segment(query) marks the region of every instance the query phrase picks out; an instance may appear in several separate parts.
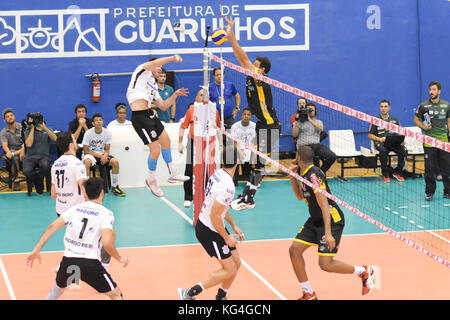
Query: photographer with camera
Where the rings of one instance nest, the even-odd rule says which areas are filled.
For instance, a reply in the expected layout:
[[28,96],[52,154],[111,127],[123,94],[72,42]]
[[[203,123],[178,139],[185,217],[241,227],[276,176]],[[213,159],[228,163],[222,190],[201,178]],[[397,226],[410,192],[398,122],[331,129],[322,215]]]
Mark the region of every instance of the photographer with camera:
[[[22,126],[26,128],[24,133],[26,152],[23,164],[23,172],[29,182],[33,181],[36,191],[39,195],[42,195],[44,187],[43,182],[44,177],[49,176],[51,166],[50,165],[50,139],[56,141],[57,137],[55,133],[47,127],[40,111],[35,113],[28,113],[26,120],[22,121]],[[35,168],[39,168],[37,175],[35,175]]]
[[300,106],[295,117],[296,121],[293,123],[292,136],[297,139],[296,146],[297,149],[302,146],[310,146],[313,150],[315,155],[314,164],[319,167],[319,160],[323,161],[320,168],[325,174],[336,160],[336,155],[327,147],[321,144],[321,133],[323,132],[324,128],[322,121],[317,119],[317,111],[315,103],[307,102],[304,107]]

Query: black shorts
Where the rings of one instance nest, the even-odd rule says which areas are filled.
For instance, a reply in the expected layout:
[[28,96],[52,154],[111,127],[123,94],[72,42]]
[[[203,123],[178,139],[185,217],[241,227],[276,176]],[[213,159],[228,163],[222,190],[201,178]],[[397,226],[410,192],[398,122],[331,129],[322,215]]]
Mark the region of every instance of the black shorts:
[[152,142],[157,141],[160,136],[164,130],[164,126],[152,110],[148,109],[149,110],[136,111],[132,111],[131,120],[133,126],[136,132],[139,136],[145,145],[147,145]]
[[318,251],[319,255],[330,256],[336,256],[338,249],[344,226],[344,220],[342,220],[337,223],[331,222],[331,233],[335,240],[336,244],[335,248],[331,252],[325,241],[325,232],[323,223],[316,225],[313,223],[311,218],[309,218],[298,233],[294,240],[294,241],[309,245],[318,246]]
[[[115,157],[111,155],[108,155],[107,162],[104,164],[107,165],[110,163],[111,159],[112,159]],[[101,159],[102,158],[94,157],[96,161],[96,164],[101,165]]]
[[[195,229],[196,236],[198,240],[206,251],[211,257],[215,257],[220,260],[221,260],[231,257],[231,251],[236,250],[236,247],[232,248],[228,247],[225,241],[219,233],[213,231],[206,226],[198,219]],[[227,233],[230,234],[226,228]]]
[[114,290],[117,286],[115,282],[104,268],[99,260],[94,259],[76,258],[63,257],[56,278],[57,287],[64,288],[73,283],[78,283],[81,279],[100,293],[105,293]]

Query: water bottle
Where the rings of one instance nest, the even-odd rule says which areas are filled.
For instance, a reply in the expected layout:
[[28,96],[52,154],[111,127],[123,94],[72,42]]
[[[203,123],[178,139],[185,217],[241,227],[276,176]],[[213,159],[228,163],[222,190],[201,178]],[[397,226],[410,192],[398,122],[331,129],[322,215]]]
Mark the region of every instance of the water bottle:
[[431,122],[430,117],[428,112],[426,112],[425,114],[424,112],[425,125],[429,126],[430,124],[431,126]]

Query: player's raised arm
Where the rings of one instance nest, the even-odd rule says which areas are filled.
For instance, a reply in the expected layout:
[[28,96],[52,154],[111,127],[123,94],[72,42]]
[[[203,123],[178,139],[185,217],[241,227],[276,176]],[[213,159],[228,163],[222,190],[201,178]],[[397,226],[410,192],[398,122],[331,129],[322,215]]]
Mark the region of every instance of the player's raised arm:
[[226,26],[227,34],[227,38],[231,45],[233,50],[234,54],[241,66],[252,71],[254,71],[254,66],[253,64],[248,57],[246,53],[238,43],[234,33],[234,22],[232,18],[225,17],[226,22],[227,20],[228,25]]
[[145,70],[154,72],[155,71],[156,71],[164,65],[170,62],[175,62],[180,63],[182,62],[182,58],[178,55],[176,53],[176,55],[159,58],[151,61],[146,62],[143,66]]

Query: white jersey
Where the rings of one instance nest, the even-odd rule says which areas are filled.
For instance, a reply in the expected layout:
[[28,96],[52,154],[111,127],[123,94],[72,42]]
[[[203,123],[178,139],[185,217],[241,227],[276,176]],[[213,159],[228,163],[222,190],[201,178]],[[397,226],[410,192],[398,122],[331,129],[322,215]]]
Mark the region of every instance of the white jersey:
[[85,201],[84,197],[78,184],[81,179],[88,179],[84,164],[79,159],[72,155],[63,155],[57,159],[52,166],[51,171],[51,183],[55,186],[56,196],[56,213],[61,214],[71,207],[77,204]]
[[144,70],[143,64],[140,64],[135,70],[132,75],[127,91],[127,97],[129,104],[138,99],[143,99],[147,100],[149,104],[156,100],[161,99],[158,89],[157,83],[151,71]]
[[240,121],[233,124],[231,128],[231,135],[236,138],[243,142],[243,143],[239,143],[239,148],[245,152],[245,158],[241,162],[246,162],[250,161],[251,151],[245,148],[243,144],[252,145],[255,143],[256,135],[256,124],[253,122],[251,120],[247,126],[242,125],[241,121]]
[[124,123],[119,123],[116,118],[116,120],[111,121],[107,126],[107,129],[109,129],[113,127],[120,126],[125,126],[132,125],[131,121],[127,120],[126,119]]
[[102,128],[102,132],[99,134],[96,133],[94,127],[91,128],[85,132],[83,139],[82,144],[88,146],[90,151],[94,153],[103,154],[105,151],[105,146],[112,143],[112,135],[110,131],[104,128]]
[[217,232],[212,223],[210,215],[212,207],[215,201],[217,201],[223,205],[226,205],[226,207],[221,215],[222,215],[222,221],[224,224],[224,218],[229,206],[233,199],[235,192],[235,188],[233,180],[229,173],[222,169],[217,169],[214,173],[209,179],[206,189],[205,199],[202,206],[199,216],[199,220],[206,226],[213,231]]
[[61,215],[62,219],[67,223],[64,239],[64,245],[65,247],[64,256],[67,257],[94,259],[100,260],[101,240],[101,233],[102,229],[113,229],[114,220],[114,216],[112,212],[103,206],[94,202],[86,201],[69,209]]

